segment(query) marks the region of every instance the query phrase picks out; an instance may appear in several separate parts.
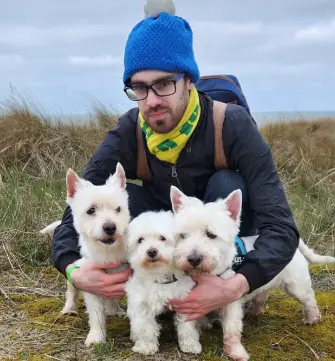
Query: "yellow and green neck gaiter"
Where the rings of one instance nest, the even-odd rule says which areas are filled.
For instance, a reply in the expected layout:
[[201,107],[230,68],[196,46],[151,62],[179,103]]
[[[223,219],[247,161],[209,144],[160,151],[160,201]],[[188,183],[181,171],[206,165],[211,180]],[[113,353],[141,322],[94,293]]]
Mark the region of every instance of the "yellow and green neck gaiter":
[[148,148],[151,153],[161,160],[174,165],[177,160],[179,155],[196,127],[199,120],[201,111],[198,92],[194,86],[191,91],[188,105],[181,120],[174,129],[165,134],[160,134],[153,131],[144,119],[141,113],[139,113],[140,123],[142,130],[145,134]]

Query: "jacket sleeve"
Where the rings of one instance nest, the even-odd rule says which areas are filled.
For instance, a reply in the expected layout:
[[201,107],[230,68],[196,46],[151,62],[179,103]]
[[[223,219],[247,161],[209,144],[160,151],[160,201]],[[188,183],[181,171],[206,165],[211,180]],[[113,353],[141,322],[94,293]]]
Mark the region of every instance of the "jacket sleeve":
[[223,136],[224,146],[230,168],[238,170],[245,180],[248,201],[253,213],[255,221],[259,234],[254,246],[255,249],[249,252],[237,272],[243,274],[249,282],[251,292],[272,280],[292,259],[299,242],[299,234],[282,185],[274,163],[270,147],[266,143],[253,120],[243,107],[235,105],[228,105],[223,130]]
[[[122,117],[114,128],[110,130],[105,138],[91,158],[82,177],[96,185],[104,184],[108,177],[115,172],[117,162],[121,163],[125,170],[126,175],[128,179],[136,179],[137,154],[136,145],[136,126],[135,119],[137,119],[137,114],[136,110],[131,110]],[[71,209],[67,206],[63,215],[61,224],[55,229],[52,244],[52,258],[55,268],[65,275],[66,266],[81,257],[79,252],[78,235],[74,227]]]

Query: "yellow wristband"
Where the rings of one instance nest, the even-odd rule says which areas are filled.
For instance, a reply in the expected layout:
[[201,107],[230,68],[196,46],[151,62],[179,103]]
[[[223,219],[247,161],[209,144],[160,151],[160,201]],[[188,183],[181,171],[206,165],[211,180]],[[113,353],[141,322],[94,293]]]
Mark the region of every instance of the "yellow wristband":
[[78,265],[74,264],[73,264],[67,268],[66,271],[66,277],[69,282],[73,285],[74,285],[72,280],[71,277],[71,273],[76,269],[81,268]]

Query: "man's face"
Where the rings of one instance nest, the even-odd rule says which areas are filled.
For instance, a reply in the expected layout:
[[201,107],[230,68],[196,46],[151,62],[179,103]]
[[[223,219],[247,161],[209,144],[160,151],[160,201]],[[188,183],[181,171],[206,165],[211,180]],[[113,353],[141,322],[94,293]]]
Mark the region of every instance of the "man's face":
[[[158,133],[166,133],[172,130],[178,123],[181,119],[187,106],[189,98],[189,90],[194,86],[185,76],[176,83],[176,92],[171,95],[161,97],[156,95],[151,89],[149,89],[147,98],[137,102],[140,110],[145,120],[154,131]],[[164,89],[164,82],[176,79],[179,73],[170,73],[159,71],[141,71],[132,76],[130,85],[133,87],[137,85],[151,85],[157,83],[162,82],[161,88]]]

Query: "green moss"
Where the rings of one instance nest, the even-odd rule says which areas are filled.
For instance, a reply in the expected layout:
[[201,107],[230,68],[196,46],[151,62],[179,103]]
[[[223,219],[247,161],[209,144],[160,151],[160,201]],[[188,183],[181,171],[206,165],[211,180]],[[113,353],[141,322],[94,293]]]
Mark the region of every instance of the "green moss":
[[18,293],[14,294],[9,294],[9,298],[14,302],[21,304],[26,304],[24,303],[30,302],[35,300],[35,297],[32,295],[21,293]]
[[45,297],[47,298],[36,299],[17,306],[17,309],[27,311],[30,317],[34,317],[42,315],[48,313],[55,313],[55,312],[59,313],[62,307],[62,305],[61,301],[51,297]]
[[335,304],[335,292],[316,292],[317,301],[323,316],[322,322],[313,326],[303,325],[301,321],[302,317],[302,313],[299,303],[295,300],[289,297],[281,295],[281,292],[273,292],[270,296],[267,309],[264,316],[252,321],[247,322],[244,331],[244,343],[253,360],[262,361],[279,361],[284,360],[297,361],[314,359],[314,355],[306,343],[319,355],[327,355],[327,357],[335,357],[335,314],[334,310]]
[[314,265],[310,266],[310,274],[313,276],[326,276],[330,274],[335,275],[335,264],[327,264],[325,265]]
[[[319,324],[311,326],[305,325],[301,323],[302,315],[300,304],[292,298],[285,295],[280,291],[274,291],[270,293],[265,314],[259,318],[249,317],[245,318],[242,342],[250,356],[250,361],[294,361],[313,360],[315,357],[307,344],[315,351],[322,361],[331,360],[335,360],[335,291],[331,292],[324,292],[316,291],[316,296],[322,316],[322,320]],[[222,330],[213,330],[209,331],[204,331],[201,337],[201,341],[203,346],[203,353],[200,357],[201,360],[212,361],[224,360],[222,349]]]
[[119,337],[123,335],[127,335],[128,334],[130,329],[129,320],[126,318],[112,317],[108,317],[107,322],[107,328],[108,336],[113,337]]
[[52,346],[47,346],[49,347],[43,347],[31,349],[29,349],[17,355],[15,360],[20,361],[47,361],[51,361],[50,357],[44,356],[47,355],[51,355],[55,352],[56,348]]
[[[335,360],[335,291],[323,292],[316,290],[316,296],[322,315],[322,321],[318,325],[310,326],[303,325],[301,321],[302,315],[300,304],[294,299],[285,295],[283,291],[271,291],[266,306],[265,314],[261,317],[256,318],[250,317],[245,319],[242,342],[251,357],[249,361],[302,361],[315,359],[310,347],[315,351],[322,361]],[[45,360],[44,354],[54,355],[58,357],[56,348],[62,343],[62,347],[68,348],[64,343],[64,334],[69,343],[76,343],[81,348],[88,331],[88,317],[82,301],[79,306],[79,316],[67,316],[59,314],[65,300],[51,297],[42,297],[34,295],[13,294],[9,296],[18,304],[15,309],[25,311],[30,321],[25,327],[28,334],[31,330],[47,336],[50,341],[40,349],[33,349],[28,346],[24,353],[18,354],[18,360],[32,360],[36,361]],[[106,360],[112,357],[118,360],[131,358],[131,347],[132,343],[129,339],[130,324],[128,318],[107,317],[107,343],[94,346],[93,352],[97,360]],[[201,333],[201,342],[203,346],[203,353],[189,360],[220,361],[229,360],[222,352],[222,329],[209,330]],[[160,321],[163,325],[161,341],[161,351],[168,361],[178,345],[172,320],[164,316]],[[327,276],[334,268],[327,266],[312,266],[311,271],[312,275],[318,275]],[[51,269],[45,272],[46,277],[51,277],[55,270]],[[8,302],[0,297],[0,307],[3,302],[8,307]],[[127,305],[124,298],[122,304]]]

